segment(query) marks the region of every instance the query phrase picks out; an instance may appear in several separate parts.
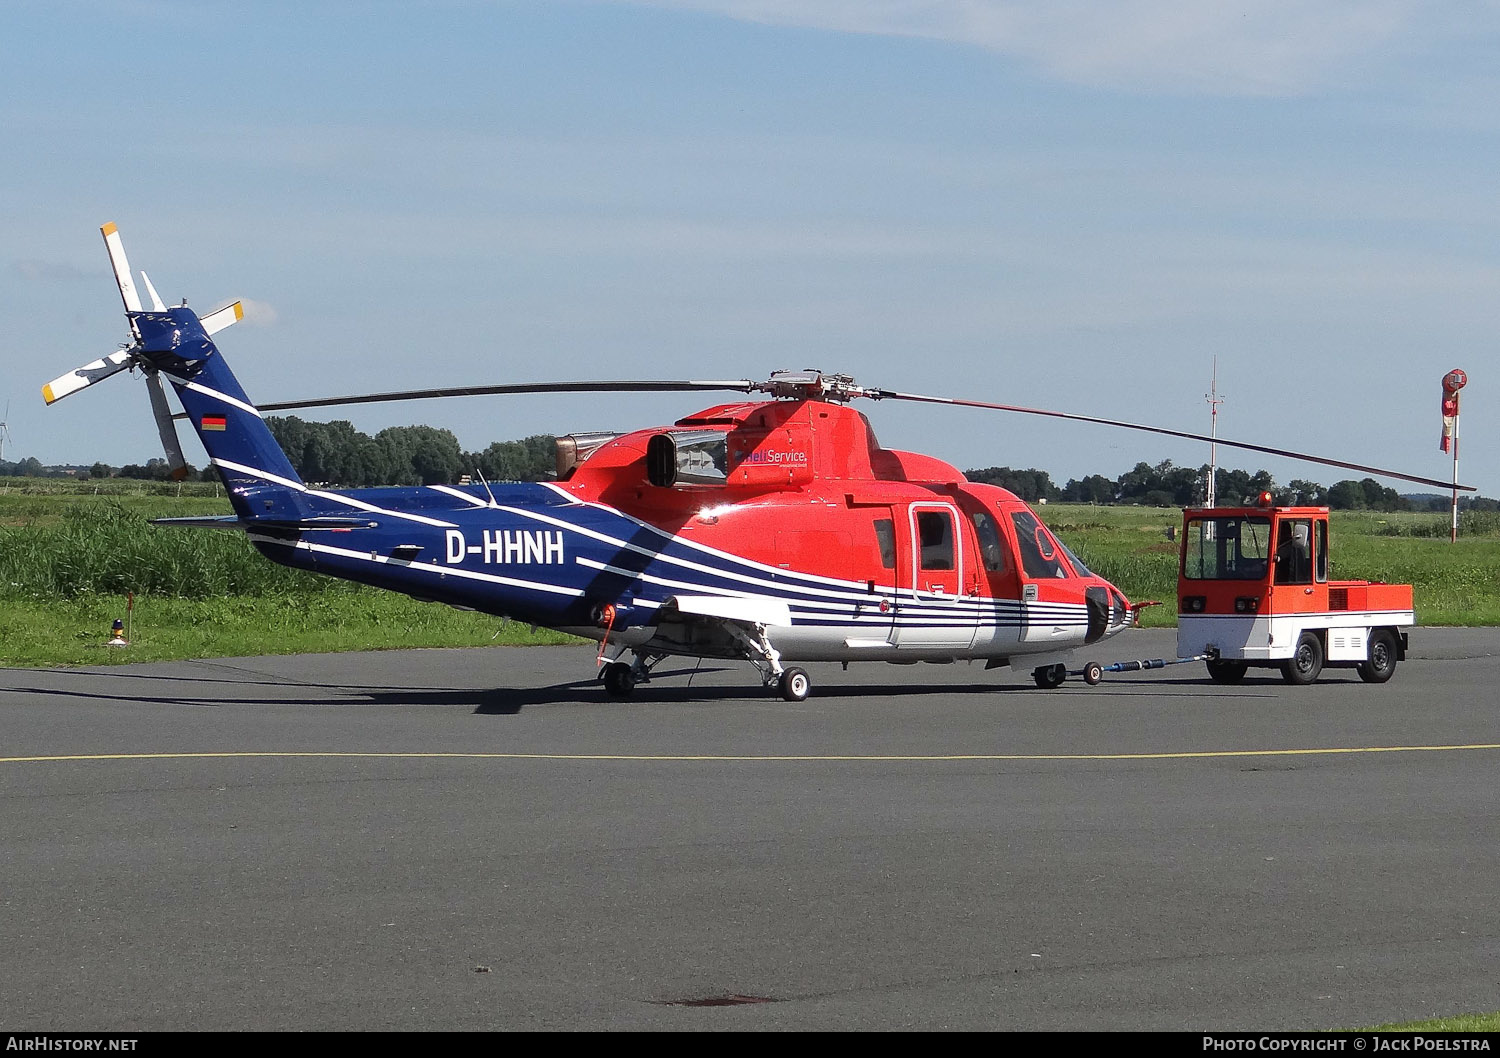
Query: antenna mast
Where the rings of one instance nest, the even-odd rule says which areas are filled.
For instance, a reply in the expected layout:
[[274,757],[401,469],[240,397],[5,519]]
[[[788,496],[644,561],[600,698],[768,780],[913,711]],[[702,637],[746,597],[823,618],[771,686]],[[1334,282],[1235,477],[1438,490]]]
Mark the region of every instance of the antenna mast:
[[1217,395],[1217,356],[1213,360],[1213,371],[1211,379],[1211,387],[1205,398],[1211,409],[1210,458],[1206,494],[1206,507],[1211,508],[1216,507],[1216,448],[1217,406],[1225,401]]

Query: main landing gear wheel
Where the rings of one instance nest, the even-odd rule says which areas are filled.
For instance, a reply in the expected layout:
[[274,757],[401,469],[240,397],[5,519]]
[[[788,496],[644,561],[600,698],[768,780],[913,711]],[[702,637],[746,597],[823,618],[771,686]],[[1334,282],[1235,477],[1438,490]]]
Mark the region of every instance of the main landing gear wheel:
[[1248,663],[1241,661],[1215,659],[1206,661],[1208,674],[1212,682],[1219,684],[1237,684],[1243,679],[1248,670]]
[[1398,652],[1394,636],[1388,631],[1380,630],[1372,634],[1369,641],[1369,658],[1357,666],[1358,674],[1363,681],[1369,683],[1385,683],[1393,676],[1398,660]]
[[1286,682],[1295,685],[1307,685],[1313,683],[1321,672],[1324,661],[1324,653],[1321,641],[1313,632],[1303,632],[1299,639],[1293,656],[1281,663],[1282,675]]
[[603,678],[606,691],[610,696],[620,698],[629,697],[633,691],[636,681],[634,673],[631,665],[623,662],[612,662],[603,668]]
[[1033,679],[1037,687],[1045,689],[1050,689],[1058,687],[1065,681],[1067,673],[1066,667],[1062,664],[1040,667],[1033,671]]
[[810,680],[806,671],[798,667],[793,667],[784,670],[778,681],[778,691],[782,698],[789,702],[800,702],[806,700],[810,693]]

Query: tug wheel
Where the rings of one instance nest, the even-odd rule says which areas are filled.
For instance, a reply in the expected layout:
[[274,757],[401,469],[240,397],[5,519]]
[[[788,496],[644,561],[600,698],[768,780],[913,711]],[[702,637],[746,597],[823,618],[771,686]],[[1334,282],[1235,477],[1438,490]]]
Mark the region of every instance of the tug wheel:
[[1212,682],[1227,685],[1240,683],[1248,671],[1248,663],[1240,661],[1214,659],[1206,662],[1208,674]]
[[1090,686],[1095,686],[1102,682],[1103,671],[1100,663],[1094,662],[1089,662],[1084,667],[1082,671],[1083,679],[1086,684]]
[[810,693],[810,680],[806,671],[798,667],[794,667],[784,670],[778,682],[778,690],[782,698],[789,702],[800,702],[806,700]]
[[1300,637],[1292,657],[1281,663],[1282,675],[1286,682],[1295,685],[1307,685],[1313,683],[1321,672],[1324,661],[1324,653],[1321,641],[1313,632],[1303,632]]
[[1066,667],[1060,663],[1055,665],[1039,667],[1033,671],[1033,679],[1037,687],[1045,689],[1050,689],[1058,687],[1065,681],[1067,673]]
[[614,662],[605,666],[603,673],[605,689],[610,696],[621,698],[628,697],[632,694],[636,681],[631,665],[621,662]]
[[1369,683],[1384,683],[1393,676],[1398,660],[1398,653],[1394,637],[1389,631],[1379,630],[1372,634],[1369,641],[1369,658],[1357,666],[1358,674],[1363,681]]

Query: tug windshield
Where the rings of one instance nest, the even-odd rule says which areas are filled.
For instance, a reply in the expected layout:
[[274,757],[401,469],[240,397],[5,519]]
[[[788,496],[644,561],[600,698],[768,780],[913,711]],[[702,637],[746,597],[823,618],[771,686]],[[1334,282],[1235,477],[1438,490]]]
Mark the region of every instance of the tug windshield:
[[1183,576],[1195,580],[1262,580],[1266,576],[1271,543],[1271,526],[1269,517],[1221,517],[1188,520],[1183,547]]

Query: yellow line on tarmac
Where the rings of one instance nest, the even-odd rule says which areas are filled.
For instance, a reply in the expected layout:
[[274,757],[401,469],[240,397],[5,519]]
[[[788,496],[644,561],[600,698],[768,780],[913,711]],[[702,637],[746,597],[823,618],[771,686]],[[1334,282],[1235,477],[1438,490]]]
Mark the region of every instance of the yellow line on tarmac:
[[1120,761],[1342,755],[1359,754],[1500,750],[1500,744],[1459,744],[1449,745],[1314,748],[1298,749],[1094,754],[867,754],[746,755],[723,754],[606,754],[550,753],[276,751],[83,754],[0,757],[0,764],[166,760],[276,758],[371,759],[427,759],[628,762],[873,762],[877,763],[966,762]]

